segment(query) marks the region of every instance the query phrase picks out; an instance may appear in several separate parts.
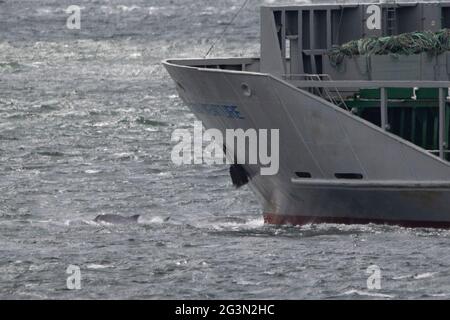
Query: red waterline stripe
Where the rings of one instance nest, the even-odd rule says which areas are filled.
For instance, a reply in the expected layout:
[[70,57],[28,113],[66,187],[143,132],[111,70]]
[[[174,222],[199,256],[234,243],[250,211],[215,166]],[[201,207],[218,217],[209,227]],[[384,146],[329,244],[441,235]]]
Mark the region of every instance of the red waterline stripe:
[[385,225],[398,226],[408,228],[427,228],[446,229],[450,229],[450,221],[446,222],[432,221],[418,221],[396,220],[367,219],[353,218],[328,217],[299,216],[272,214],[264,214],[264,220],[266,224],[279,225],[290,225],[301,226],[309,224],[333,224],[356,225],[365,225],[370,224]]

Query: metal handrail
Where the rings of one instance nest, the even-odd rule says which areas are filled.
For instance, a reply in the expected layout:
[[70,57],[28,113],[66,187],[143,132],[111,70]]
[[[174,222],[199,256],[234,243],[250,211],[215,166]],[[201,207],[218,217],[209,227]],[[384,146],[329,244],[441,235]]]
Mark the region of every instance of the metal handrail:
[[[439,157],[444,160],[450,152],[447,148],[447,143],[445,135],[446,128],[445,123],[446,105],[450,99],[450,81],[398,81],[394,80],[380,81],[381,80],[373,81],[360,80],[354,81],[339,81],[329,80],[323,81],[321,77],[327,77],[327,75],[287,75],[284,77],[292,79],[295,77],[315,78],[320,80],[290,80],[291,84],[299,88],[324,88],[329,96],[328,88],[334,88],[342,100],[338,88],[356,88],[360,89],[365,88],[376,89],[380,89],[381,95],[381,101],[380,105],[382,130],[388,131],[388,105],[387,88],[439,88],[439,150],[429,150],[430,153],[439,153]],[[334,99],[329,99],[335,104]]]
[[296,78],[307,78],[305,79],[312,78],[319,78],[319,80],[320,82],[322,77],[323,78],[327,77],[329,81],[330,80],[331,80],[330,76],[327,74],[286,74],[282,75],[283,79],[288,80],[293,80]]
[[292,80],[291,84],[297,87],[302,88],[314,87],[341,88],[384,88],[412,88],[416,87],[421,88],[450,88],[450,81],[433,81],[423,80],[419,81],[413,80],[414,81],[392,80],[371,80],[373,81],[365,80],[333,80],[325,81],[303,80]]
[[[328,74],[286,74],[281,77],[286,80],[291,80],[291,81],[295,78],[303,78],[307,80],[305,81],[316,81],[321,82],[325,81],[330,82],[328,81],[333,81],[330,75]],[[336,100],[332,95],[327,86],[320,86],[320,88],[324,89],[329,101],[338,106],[343,105],[347,111],[351,111],[350,110],[344,100],[337,87],[334,87],[334,90],[337,95],[337,98],[341,101],[336,101]],[[321,94],[321,98],[328,99],[325,97]],[[315,80],[312,79],[317,79]]]

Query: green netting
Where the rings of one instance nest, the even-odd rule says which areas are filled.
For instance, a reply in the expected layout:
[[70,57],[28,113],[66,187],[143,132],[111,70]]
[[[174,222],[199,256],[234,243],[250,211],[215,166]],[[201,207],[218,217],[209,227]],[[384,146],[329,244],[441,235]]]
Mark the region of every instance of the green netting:
[[412,55],[426,52],[432,54],[440,54],[450,50],[450,29],[444,29],[437,32],[418,32],[406,33],[394,36],[366,38],[349,42],[339,47],[332,49],[329,53],[330,61],[336,65],[341,64],[345,57],[350,57],[362,55],[368,56],[373,55],[385,55],[389,54],[406,55]]

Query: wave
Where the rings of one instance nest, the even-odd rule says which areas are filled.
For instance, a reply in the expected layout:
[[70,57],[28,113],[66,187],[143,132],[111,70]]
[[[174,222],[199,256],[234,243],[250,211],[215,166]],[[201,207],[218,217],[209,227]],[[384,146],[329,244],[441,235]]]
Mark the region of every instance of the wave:
[[353,289],[346,292],[345,291],[343,295],[348,296],[352,296],[354,295],[359,296],[363,296],[376,298],[389,299],[393,299],[396,297],[393,295],[385,294],[373,292],[356,290]]

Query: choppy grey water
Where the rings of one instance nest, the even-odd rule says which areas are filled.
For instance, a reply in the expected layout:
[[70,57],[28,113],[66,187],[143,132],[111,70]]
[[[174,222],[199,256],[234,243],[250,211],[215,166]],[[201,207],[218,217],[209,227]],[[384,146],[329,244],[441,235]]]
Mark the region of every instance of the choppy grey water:
[[[235,299],[390,298],[450,298],[450,232],[435,230],[411,230],[393,227],[324,225],[298,228],[265,226],[261,217],[261,209],[249,189],[236,191],[231,186],[227,167],[192,166],[176,167],[170,163],[171,134],[174,129],[193,125],[194,117],[177,97],[172,83],[160,63],[163,58],[172,57],[202,56],[243,2],[236,0],[94,0],[0,0],[0,299],[61,298],[151,298]],[[251,0],[248,7],[213,53],[218,56],[258,55],[259,26],[258,5],[265,1]],[[119,226],[97,224],[91,221],[99,214],[142,215],[139,224]],[[74,3],[83,7],[80,31],[67,30],[65,9]],[[66,269],[71,264],[81,268],[82,290],[69,291],[66,286]],[[379,265],[382,273],[382,290],[368,291],[366,269],[371,265]]]

